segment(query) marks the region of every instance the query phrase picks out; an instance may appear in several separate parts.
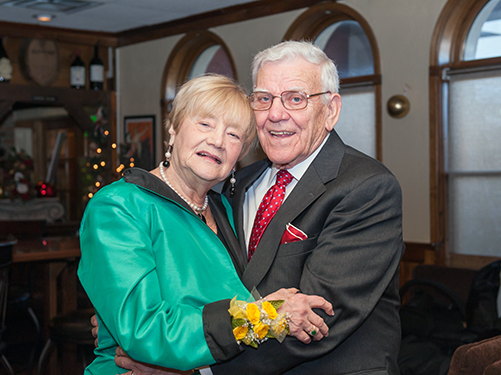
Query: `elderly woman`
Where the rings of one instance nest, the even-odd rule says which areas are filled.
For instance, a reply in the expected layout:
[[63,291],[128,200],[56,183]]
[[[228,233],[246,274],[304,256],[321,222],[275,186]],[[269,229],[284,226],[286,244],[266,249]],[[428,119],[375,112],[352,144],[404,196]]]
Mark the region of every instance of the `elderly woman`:
[[[83,218],[80,233],[82,254],[78,275],[95,308],[99,324],[97,358],[86,370],[86,374],[103,374],[110,375],[126,372],[114,363],[115,350],[119,346],[134,359],[146,363],[185,370],[225,360],[239,353],[241,349],[233,335],[228,307],[230,299],[248,300],[250,293],[241,282],[228,249],[238,247],[233,228],[231,208],[225,198],[209,189],[225,179],[235,167],[237,160],[248,151],[255,137],[254,115],[244,91],[228,78],[216,74],[196,78],[183,85],[176,97],[167,127],[169,136],[166,160],[150,172],[135,168],[126,170],[122,179],[101,189],[90,201]],[[295,324],[293,315],[291,323],[291,334],[304,329],[301,318]],[[319,339],[328,332],[326,325],[319,320]],[[296,291],[282,290],[273,296],[283,298]]]

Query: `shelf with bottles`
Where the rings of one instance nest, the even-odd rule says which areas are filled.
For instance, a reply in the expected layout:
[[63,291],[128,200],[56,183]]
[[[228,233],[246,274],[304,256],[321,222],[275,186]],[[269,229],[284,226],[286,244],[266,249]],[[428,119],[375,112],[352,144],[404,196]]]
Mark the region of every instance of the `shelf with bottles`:
[[0,83],[6,83],[10,82],[12,75],[12,65],[9,57],[5,49],[3,43],[3,39],[1,35],[0,38]]
[[88,88],[92,90],[103,90],[104,84],[104,66],[99,54],[99,47],[96,43],[94,47],[94,57],[90,60],[87,70],[87,65],[81,58],[79,49],[76,50],[74,59],[70,67],[70,86],[75,89],[83,89]]
[[[30,59],[24,55],[31,51],[26,45],[36,39],[7,36],[2,37],[5,53],[10,57],[11,73],[10,84],[19,84],[32,86],[53,87],[71,87],[71,76],[72,64],[75,60],[78,52],[81,61],[85,67],[85,84],[80,84],[81,88],[92,90],[113,90],[115,86],[114,74],[109,74],[109,71],[114,69],[113,63],[109,64],[110,58],[113,59],[114,53],[114,47],[101,42],[100,38],[92,38],[92,44],[77,44],[64,41],[54,40],[50,40],[52,46],[57,49],[59,61],[57,65],[57,71],[51,74],[55,74],[55,78],[45,85],[38,83],[30,77],[29,70],[26,65],[26,61],[41,64],[43,63],[36,59]],[[109,42],[106,38],[102,38],[105,42]],[[40,65],[37,69],[41,69]]]

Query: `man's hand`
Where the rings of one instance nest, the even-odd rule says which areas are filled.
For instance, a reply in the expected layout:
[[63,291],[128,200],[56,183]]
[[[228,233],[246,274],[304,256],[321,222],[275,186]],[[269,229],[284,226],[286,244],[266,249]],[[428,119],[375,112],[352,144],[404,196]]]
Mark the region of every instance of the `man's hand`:
[[311,337],[317,341],[328,336],[329,327],[327,326],[322,318],[313,312],[312,308],[321,308],[329,315],[334,315],[332,304],[321,297],[312,295],[312,296],[299,293],[299,289],[291,288],[287,289],[281,289],[265,297],[268,300],[285,300],[283,304],[277,311],[281,313],[288,313],[290,318],[289,326],[290,334],[305,344],[311,343]]
[[131,370],[126,373],[121,375],[180,375],[178,374],[186,375],[194,373],[192,370],[187,371],[183,371],[171,369],[164,368],[157,366],[145,364],[134,360],[125,354],[125,352],[118,346],[116,350],[115,363],[120,367]]
[[[169,369],[143,363],[134,360],[128,356],[126,354],[119,346],[116,350],[115,363],[120,367],[131,370],[126,373],[121,375],[185,375],[192,374],[193,370],[187,371],[182,371],[173,369]],[[98,340],[97,336],[98,330],[98,323],[96,315],[91,316],[91,323],[93,326],[92,330],[92,334],[95,339],[94,343],[97,348],[98,344]]]
[[96,315],[93,315],[91,318],[91,323],[93,327],[91,333],[92,331],[92,334],[95,339],[94,343],[96,348],[98,345],[98,323]]

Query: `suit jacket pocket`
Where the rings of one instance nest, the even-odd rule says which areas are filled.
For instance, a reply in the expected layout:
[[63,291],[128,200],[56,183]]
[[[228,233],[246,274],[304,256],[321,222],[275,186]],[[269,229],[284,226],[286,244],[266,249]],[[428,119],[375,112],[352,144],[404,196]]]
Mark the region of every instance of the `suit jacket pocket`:
[[284,257],[295,256],[301,254],[310,253],[314,249],[316,245],[317,239],[316,237],[312,238],[309,238],[305,240],[299,241],[283,244],[279,246],[276,258],[280,258]]

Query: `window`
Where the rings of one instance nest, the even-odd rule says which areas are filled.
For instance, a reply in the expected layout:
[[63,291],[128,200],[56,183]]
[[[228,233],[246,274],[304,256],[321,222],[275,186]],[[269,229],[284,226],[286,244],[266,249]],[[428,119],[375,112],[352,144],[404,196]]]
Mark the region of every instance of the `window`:
[[449,182],[448,202],[449,212],[449,248],[453,253],[499,256],[499,239],[501,235],[501,120],[500,104],[501,92],[501,71],[464,74],[458,74],[451,77],[449,85],[449,118],[447,129],[448,136],[445,145],[448,149],[446,170]]
[[431,124],[432,169],[437,172],[432,178],[432,225],[432,241],[445,245],[444,259],[449,261],[467,255],[499,257],[499,239],[501,232],[501,150],[498,143],[501,138],[501,109],[500,105],[501,91],[501,0],[449,0],[443,11],[448,17],[441,17],[435,31],[432,47],[432,60],[436,65],[431,67],[431,105],[436,115]]
[[351,20],[346,20],[333,23],[322,31],[315,40],[314,43],[324,51],[336,64],[341,79],[360,76],[374,75],[374,68],[371,45],[364,31],[358,22]]
[[343,105],[341,115],[335,129],[345,143],[373,157],[381,158],[380,141],[381,134],[380,115],[376,108],[380,108],[380,87],[379,60],[374,37],[370,28],[360,15],[344,5],[336,4],[322,4],[313,7],[304,13],[296,20],[287,33],[284,39],[309,39],[320,48],[335,62],[339,72],[340,82],[340,91]]
[[[188,80],[205,73],[217,73],[222,74],[237,80],[237,75],[234,63],[230,53],[223,40],[213,33],[206,31],[202,31],[194,33],[188,34],[178,42],[171,53],[164,70],[162,91],[163,95],[162,102],[162,119],[165,119],[170,109],[171,104],[179,87]],[[165,139],[165,129],[162,129],[162,139]]]
[[501,0],[493,0],[488,3],[481,11],[476,18],[468,33],[464,54],[464,60],[475,60],[501,56]]
[[229,77],[234,78],[233,68],[230,60],[223,47],[219,44],[215,44],[204,50],[197,58],[192,66],[188,79],[190,79],[206,73],[218,73]]

